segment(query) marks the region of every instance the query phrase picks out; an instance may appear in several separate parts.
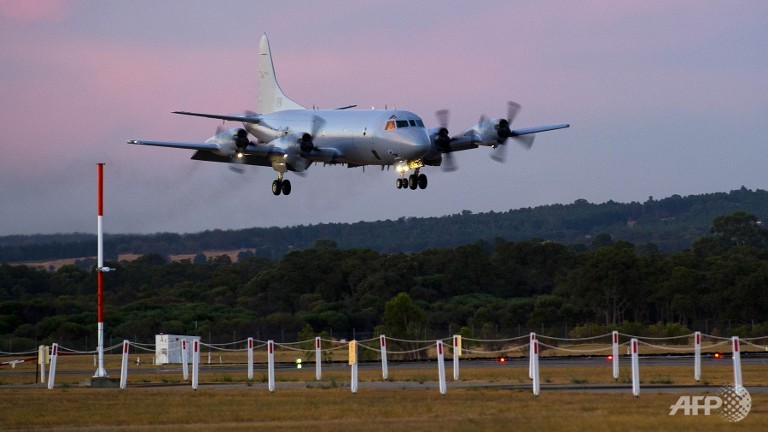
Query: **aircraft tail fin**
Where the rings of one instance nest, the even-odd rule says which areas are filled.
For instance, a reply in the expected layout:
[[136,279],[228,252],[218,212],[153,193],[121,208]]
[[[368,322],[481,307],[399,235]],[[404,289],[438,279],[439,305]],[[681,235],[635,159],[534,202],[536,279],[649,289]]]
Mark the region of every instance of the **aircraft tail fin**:
[[260,41],[259,53],[260,55],[259,63],[260,73],[257,100],[257,112],[261,114],[266,114],[277,111],[306,108],[287,97],[280,88],[276,79],[269,43],[267,36],[263,34]]

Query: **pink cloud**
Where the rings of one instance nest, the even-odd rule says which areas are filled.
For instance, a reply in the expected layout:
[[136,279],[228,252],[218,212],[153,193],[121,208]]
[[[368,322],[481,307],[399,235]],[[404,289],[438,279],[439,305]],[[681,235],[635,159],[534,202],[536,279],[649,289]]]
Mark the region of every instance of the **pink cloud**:
[[50,22],[61,21],[69,15],[71,3],[63,0],[0,0],[0,15],[9,20],[20,22]]

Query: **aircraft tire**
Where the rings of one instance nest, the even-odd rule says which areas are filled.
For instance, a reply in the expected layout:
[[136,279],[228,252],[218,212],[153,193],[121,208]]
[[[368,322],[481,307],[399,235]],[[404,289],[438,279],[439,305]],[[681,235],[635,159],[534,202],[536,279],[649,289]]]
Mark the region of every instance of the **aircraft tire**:
[[427,176],[424,174],[420,174],[417,179],[418,187],[421,189],[426,189],[426,188],[428,184]]
[[402,179],[398,178],[397,180],[396,178],[396,187],[397,189],[401,189],[402,187]]
[[291,184],[289,180],[285,180],[282,182],[282,186],[281,189],[283,194],[287,196],[288,195],[290,194],[291,190]]
[[409,178],[408,182],[411,190],[415,190],[418,186],[418,183],[417,176],[412,174]]
[[273,195],[277,196],[281,194],[282,189],[282,185],[280,180],[274,180],[272,184],[272,191]]

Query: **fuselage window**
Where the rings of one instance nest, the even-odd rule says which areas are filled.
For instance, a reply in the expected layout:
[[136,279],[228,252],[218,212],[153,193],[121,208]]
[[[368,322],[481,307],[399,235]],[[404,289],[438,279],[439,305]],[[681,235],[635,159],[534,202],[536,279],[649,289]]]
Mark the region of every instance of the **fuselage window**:
[[396,123],[398,128],[404,128],[409,126],[408,121],[406,120],[397,120]]
[[414,121],[416,122],[416,126],[421,127],[425,127],[422,120],[419,119],[419,120]]
[[409,123],[411,127],[415,127],[416,125],[416,124],[415,120],[409,120]]

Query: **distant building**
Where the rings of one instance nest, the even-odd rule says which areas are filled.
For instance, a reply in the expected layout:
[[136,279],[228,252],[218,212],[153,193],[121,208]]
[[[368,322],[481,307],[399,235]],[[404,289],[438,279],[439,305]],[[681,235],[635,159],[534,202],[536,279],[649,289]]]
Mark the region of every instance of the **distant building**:
[[172,335],[160,334],[156,336],[156,343],[155,364],[170,364],[168,363],[178,364],[182,363],[182,339],[186,340],[187,361],[192,363],[192,341],[196,340],[200,341],[200,336],[178,335]]

